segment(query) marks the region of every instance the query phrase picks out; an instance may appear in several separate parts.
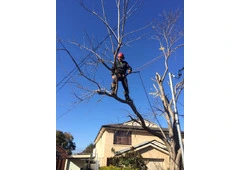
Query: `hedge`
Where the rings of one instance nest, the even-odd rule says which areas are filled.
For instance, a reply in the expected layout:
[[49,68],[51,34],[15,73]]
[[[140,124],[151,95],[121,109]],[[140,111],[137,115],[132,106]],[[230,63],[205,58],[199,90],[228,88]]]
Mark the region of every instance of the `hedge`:
[[128,168],[124,168],[113,166],[103,166],[105,167],[100,167],[100,169],[98,170],[140,170],[137,168],[138,169]]

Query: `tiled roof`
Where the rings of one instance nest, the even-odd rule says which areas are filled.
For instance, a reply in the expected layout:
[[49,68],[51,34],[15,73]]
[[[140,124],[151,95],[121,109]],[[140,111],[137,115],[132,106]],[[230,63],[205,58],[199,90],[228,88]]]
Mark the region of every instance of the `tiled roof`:
[[[108,128],[121,129],[121,130],[125,129],[130,130],[145,130],[140,126],[134,126],[130,125],[118,124],[110,124],[108,125],[104,125],[101,127]],[[153,130],[159,131],[159,128],[153,127],[149,127]],[[163,131],[168,131],[168,130],[167,128],[163,128]]]
[[[112,124],[102,125],[102,126],[97,135],[94,141],[96,141],[98,138],[99,135],[99,138],[106,129],[116,130],[120,130],[137,131],[145,131],[142,127],[142,126],[137,123],[133,121],[128,121],[123,123],[117,124]],[[145,120],[145,122],[146,126],[150,128],[150,129],[160,133],[160,131],[159,126],[147,120]],[[167,133],[168,133],[168,128],[162,128],[163,131]],[[184,134],[183,131],[182,134]]]

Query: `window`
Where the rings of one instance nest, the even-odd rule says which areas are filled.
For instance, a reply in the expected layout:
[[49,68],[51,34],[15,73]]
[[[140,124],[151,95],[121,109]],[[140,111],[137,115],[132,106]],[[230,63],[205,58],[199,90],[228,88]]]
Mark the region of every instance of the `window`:
[[120,144],[127,145],[131,145],[131,132],[127,131],[116,131],[114,134],[114,144]]

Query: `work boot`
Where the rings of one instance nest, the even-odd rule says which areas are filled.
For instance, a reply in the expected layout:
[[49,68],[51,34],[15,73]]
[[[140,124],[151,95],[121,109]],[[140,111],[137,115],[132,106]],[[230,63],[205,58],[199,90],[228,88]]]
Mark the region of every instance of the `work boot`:
[[114,90],[112,90],[111,95],[116,95],[116,91]]
[[127,93],[126,95],[125,93],[125,97],[126,101],[131,102],[132,101]]

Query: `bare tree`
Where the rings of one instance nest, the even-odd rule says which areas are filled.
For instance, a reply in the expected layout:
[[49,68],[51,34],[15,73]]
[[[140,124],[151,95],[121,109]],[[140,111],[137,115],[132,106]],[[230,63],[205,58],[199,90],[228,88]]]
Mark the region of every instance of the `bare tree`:
[[[181,14],[181,11],[169,12],[163,11],[161,17],[161,23],[156,23],[153,28],[156,32],[156,35],[152,37],[159,42],[160,48],[158,48],[162,51],[164,58],[165,70],[162,74],[162,76],[158,73],[156,73],[156,77],[155,81],[157,85],[153,85],[156,91],[151,94],[161,99],[161,103],[160,106],[156,106],[156,110],[161,112],[161,115],[164,116],[168,126],[168,135],[163,134],[161,138],[164,142],[169,151],[171,170],[181,169],[181,149],[179,144],[179,140],[177,128],[176,124],[178,120],[175,119],[175,113],[173,107],[172,108],[173,103],[173,99],[171,99],[166,95],[164,85],[164,81],[166,81],[166,76],[169,71],[169,66],[168,61],[171,55],[178,49],[184,45],[178,43],[183,37],[183,31],[178,27],[177,22]],[[184,87],[184,79],[182,78],[176,85],[174,89],[175,100],[177,100],[182,91]],[[181,76],[179,71],[179,77]]]
[[[183,33],[177,26],[177,22],[181,14],[180,11],[172,12],[163,12],[161,16],[161,22],[155,23],[152,27],[155,33],[151,38],[156,40],[159,42],[161,54],[164,58],[165,71],[161,74],[156,72],[156,75],[154,87],[156,91],[151,94],[161,99],[161,102],[156,105],[153,114],[157,121],[159,115],[164,117],[168,126],[168,133],[164,132],[160,124],[159,125],[160,133],[157,133],[145,124],[143,114],[138,111],[133,101],[127,101],[121,98],[117,95],[113,95],[108,91],[106,87],[101,84],[99,79],[97,77],[98,69],[102,63],[106,69],[110,70],[108,63],[115,66],[116,57],[122,46],[127,45],[143,37],[145,35],[141,32],[149,25],[144,26],[141,28],[126,32],[127,21],[142,4],[141,0],[130,1],[128,0],[116,0],[117,13],[116,26],[108,20],[108,16],[105,10],[104,0],[101,0],[101,13],[93,9],[88,8],[86,4],[82,1],[80,3],[83,8],[91,14],[97,17],[105,26],[108,34],[104,40],[97,45],[105,44],[104,48],[97,48],[94,46],[95,38],[87,35],[87,42],[85,39],[83,44],[71,40],[70,43],[76,45],[82,50],[90,53],[78,63],[77,61],[70,52],[64,45],[60,39],[59,41],[63,47],[57,50],[62,50],[66,51],[74,63],[82,80],[80,81],[73,78],[72,79],[84,93],[80,95],[74,93],[79,100],[82,101],[89,99],[96,94],[113,98],[118,101],[127,105],[131,108],[135,115],[136,116],[129,116],[132,120],[140,124],[145,130],[161,139],[165,144],[169,152],[170,160],[170,170],[181,170],[181,153],[176,125],[176,121],[174,115],[174,111],[172,107],[173,100],[166,96],[164,86],[164,82],[167,81],[166,76],[169,71],[168,61],[171,55],[178,49],[184,45],[178,43],[183,37]],[[183,89],[183,79],[175,87],[176,100]],[[157,112],[161,112],[161,114],[157,114]]]

